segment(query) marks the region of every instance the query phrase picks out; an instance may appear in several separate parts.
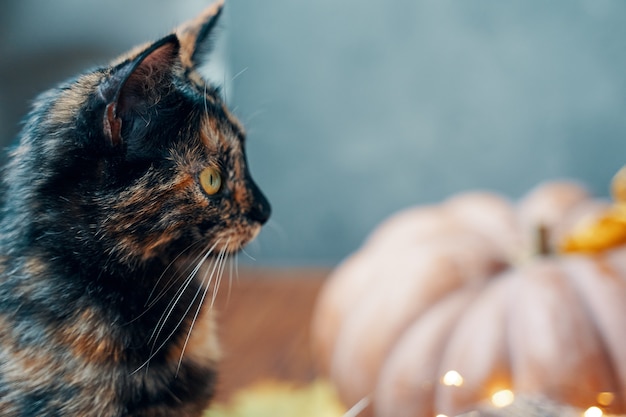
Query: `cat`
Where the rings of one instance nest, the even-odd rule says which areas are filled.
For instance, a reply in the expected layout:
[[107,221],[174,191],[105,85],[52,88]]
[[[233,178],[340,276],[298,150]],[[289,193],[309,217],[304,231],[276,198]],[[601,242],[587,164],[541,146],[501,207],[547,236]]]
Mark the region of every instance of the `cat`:
[[238,120],[229,112],[217,89],[202,79],[197,69],[210,50],[210,40],[223,7],[219,1],[166,37],[137,48],[107,65],[86,73],[40,95],[27,116],[4,175],[6,193],[0,226],[0,416],[200,417],[215,391],[219,351],[210,301],[229,257],[254,238],[271,214],[270,205],[250,175],[244,150],[246,134]]

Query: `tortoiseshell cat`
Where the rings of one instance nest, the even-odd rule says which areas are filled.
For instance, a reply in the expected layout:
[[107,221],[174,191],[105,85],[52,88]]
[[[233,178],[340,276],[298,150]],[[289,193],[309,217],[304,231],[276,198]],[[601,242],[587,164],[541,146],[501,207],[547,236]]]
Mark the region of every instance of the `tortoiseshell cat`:
[[271,213],[269,204],[250,176],[244,152],[245,132],[221,101],[217,91],[201,79],[196,69],[207,49],[208,38],[220,14],[221,3],[209,7],[201,16],[156,42],[134,50],[108,66],[94,70],[41,95],[27,118],[5,175],[7,189],[0,233],[0,416],[200,416],[214,391],[215,365],[219,355],[209,301],[213,286],[223,270],[225,258],[255,237]]

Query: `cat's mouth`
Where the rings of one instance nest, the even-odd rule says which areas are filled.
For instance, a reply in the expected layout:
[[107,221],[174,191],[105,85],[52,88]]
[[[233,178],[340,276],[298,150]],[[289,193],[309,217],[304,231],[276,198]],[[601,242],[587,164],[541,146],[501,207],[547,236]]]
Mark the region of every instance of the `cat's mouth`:
[[224,247],[226,252],[230,254],[238,252],[244,247],[258,236],[261,230],[261,224],[256,224],[254,225],[249,225],[245,227],[230,229],[221,234],[218,239],[222,242],[220,246]]

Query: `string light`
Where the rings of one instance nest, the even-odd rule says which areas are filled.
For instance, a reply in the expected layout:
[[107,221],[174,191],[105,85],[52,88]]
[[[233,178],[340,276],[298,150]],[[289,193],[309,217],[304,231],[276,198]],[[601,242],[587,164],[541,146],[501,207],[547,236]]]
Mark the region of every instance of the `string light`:
[[500,408],[505,407],[513,403],[515,398],[514,394],[511,390],[505,389],[496,392],[492,395],[491,400],[492,404],[496,407]]
[[583,416],[586,417],[601,417],[603,416],[603,412],[600,408],[593,406],[591,407],[590,407],[584,412]]
[[599,405],[607,407],[607,406],[611,405],[613,401],[615,396],[614,393],[610,392],[600,392],[597,396],[597,401]]
[[449,371],[445,373],[442,379],[442,381],[443,385],[459,387],[463,384],[463,378],[460,374],[460,373],[454,370],[449,370]]

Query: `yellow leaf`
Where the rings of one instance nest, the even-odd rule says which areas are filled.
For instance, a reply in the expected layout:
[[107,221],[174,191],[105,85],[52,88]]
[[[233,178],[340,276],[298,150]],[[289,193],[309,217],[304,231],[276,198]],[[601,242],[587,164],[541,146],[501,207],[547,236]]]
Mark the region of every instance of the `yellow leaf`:
[[563,240],[560,248],[562,252],[570,253],[574,252],[593,253],[599,253],[626,244],[626,166],[618,171],[613,178],[611,186],[611,193],[615,203],[600,217],[592,221],[578,225],[572,233]]
[[562,251],[568,253],[576,252],[593,253],[598,253],[626,244],[626,221],[622,218],[613,215],[613,213],[608,213],[590,225],[584,225],[578,228],[571,235],[566,238],[561,247]]
[[240,391],[235,395],[229,404],[215,404],[207,411],[204,417],[342,417],[346,410],[339,400],[332,386],[327,381],[319,380],[303,387],[296,387],[292,384],[284,382],[266,381]]

